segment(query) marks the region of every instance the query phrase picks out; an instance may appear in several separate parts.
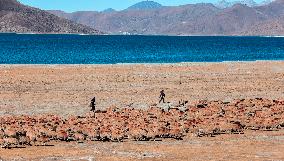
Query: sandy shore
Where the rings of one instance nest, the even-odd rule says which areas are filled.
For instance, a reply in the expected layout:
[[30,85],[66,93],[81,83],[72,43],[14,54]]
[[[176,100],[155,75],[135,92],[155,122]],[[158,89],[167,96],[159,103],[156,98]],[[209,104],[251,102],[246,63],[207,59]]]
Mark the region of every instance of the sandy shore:
[[97,98],[97,108],[104,109],[111,106],[125,107],[130,106],[137,108],[145,108],[158,102],[159,92],[163,88],[166,93],[166,101],[175,104],[182,99],[190,102],[194,102],[198,100],[220,100],[227,101],[240,98],[254,98],[259,97],[273,99],[280,99],[284,98],[284,61],[275,62],[268,61],[266,62],[237,62],[215,63],[195,63],[173,64],[152,64],[93,65],[0,65],[0,114],[28,114],[53,113],[63,115],[69,115],[71,114],[80,115],[88,112],[90,99],[95,95]]

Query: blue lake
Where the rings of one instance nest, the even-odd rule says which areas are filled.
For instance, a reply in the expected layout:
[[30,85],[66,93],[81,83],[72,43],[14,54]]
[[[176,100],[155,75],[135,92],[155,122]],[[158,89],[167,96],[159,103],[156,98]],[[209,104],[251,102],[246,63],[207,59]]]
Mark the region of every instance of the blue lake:
[[166,63],[189,62],[211,62],[234,61],[276,60],[284,60],[284,37],[205,37],[190,36],[186,37],[170,36],[104,36],[82,35],[40,35],[18,34],[0,34],[0,64],[105,64],[128,63]]

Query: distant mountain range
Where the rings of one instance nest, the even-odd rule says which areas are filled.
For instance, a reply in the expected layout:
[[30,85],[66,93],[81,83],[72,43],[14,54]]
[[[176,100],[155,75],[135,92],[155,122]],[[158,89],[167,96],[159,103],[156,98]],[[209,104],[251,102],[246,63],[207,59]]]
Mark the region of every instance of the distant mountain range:
[[220,0],[219,2],[214,5],[217,7],[222,8],[226,8],[231,7],[236,4],[242,4],[250,7],[254,7],[259,6],[266,5],[274,1],[272,0],[265,0],[260,3],[257,3],[253,0],[248,0],[234,1]]
[[236,4],[242,4],[250,7],[254,7],[258,5],[255,1],[251,0],[234,1],[233,2],[225,0],[222,0],[220,1],[216,4],[214,5],[220,8],[226,8],[231,7]]
[[102,13],[111,13],[116,11],[116,10],[112,8],[109,8],[104,10],[103,9]]
[[140,34],[163,35],[284,35],[284,0],[277,0],[261,6],[257,5],[255,6],[253,1],[246,1],[249,4],[244,4],[237,3],[230,7],[218,7],[212,4],[202,3],[171,7],[158,5],[152,1],[145,1],[137,4],[125,10],[109,12],[108,13],[87,11],[81,12],[67,13],[60,11],[49,11],[49,12],[59,16],[100,30],[110,34]]
[[[242,1],[231,6],[219,6],[207,3],[192,4],[179,6],[164,6],[153,1],[143,1],[121,11],[117,11],[113,9],[108,9],[102,12],[90,11],[81,11],[72,13],[68,13],[61,11],[46,11],[23,5],[15,0],[0,0],[0,32],[36,33],[70,33],[101,34],[103,32],[109,34],[136,34],[159,35],[284,35],[284,0],[277,0],[270,3],[269,0],[262,3],[263,5],[256,4],[253,0]],[[220,1],[225,4],[227,1]]]
[[126,10],[140,10],[151,9],[155,9],[163,7],[162,5],[156,2],[152,1],[143,1],[138,3],[137,3],[127,8]]
[[5,32],[28,33],[74,33],[93,34],[97,34],[102,33],[97,30],[83,25],[72,22],[63,18],[59,18],[59,17],[42,10],[26,6],[21,4],[15,0],[0,0],[0,32]]

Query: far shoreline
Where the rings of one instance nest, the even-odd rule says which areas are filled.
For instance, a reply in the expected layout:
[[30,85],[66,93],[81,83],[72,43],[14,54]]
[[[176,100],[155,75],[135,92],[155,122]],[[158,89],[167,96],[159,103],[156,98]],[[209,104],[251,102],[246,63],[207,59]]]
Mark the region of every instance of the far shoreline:
[[184,66],[197,65],[224,64],[233,64],[254,63],[271,63],[269,62],[278,63],[283,63],[284,61],[284,60],[256,60],[254,61],[229,61],[211,62],[186,62],[168,63],[125,63],[107,64],[0,64],[0,68],[9,67],[22,67],[20,66],[27,67],[53,67],[60,66],[73,67],[88,66],[93,67],[98,66],[98,67],[117,66],[173,66]]
[[283,38],[284,36],[284,35],[171,35],[153,34],[110,34],[112,33],[106,34],[108,33],[102,34],[93,34],[75,33],[31,33],[16,33],[10,32],[12,33],[6,32],[2,32],[0,35],[3,34],[10,35],[8,34],[15,35],[68,35],[85,36],[157,36],[174,37],[259,37],[278,38],[276,37]]

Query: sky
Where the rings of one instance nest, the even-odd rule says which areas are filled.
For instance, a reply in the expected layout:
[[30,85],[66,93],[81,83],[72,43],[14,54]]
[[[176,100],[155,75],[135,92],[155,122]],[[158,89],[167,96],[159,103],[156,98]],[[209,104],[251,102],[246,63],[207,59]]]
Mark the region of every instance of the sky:
[[[46,10],[62,10],[67,12],[82,11],[101,11],[108,8],[112,8],[118,10],[122,10],[132,5],[141,1],[143,0],[18,0],[21,2],[27,5],[35,7]],[[175,6],[187,4],[191,4],[203,2],[208,3],[215,3],[219,0],[154,0],[157,2],[163,4],[161,5],[170,6]],[[255,0],[256,2],[260,2],[262,0]]]

